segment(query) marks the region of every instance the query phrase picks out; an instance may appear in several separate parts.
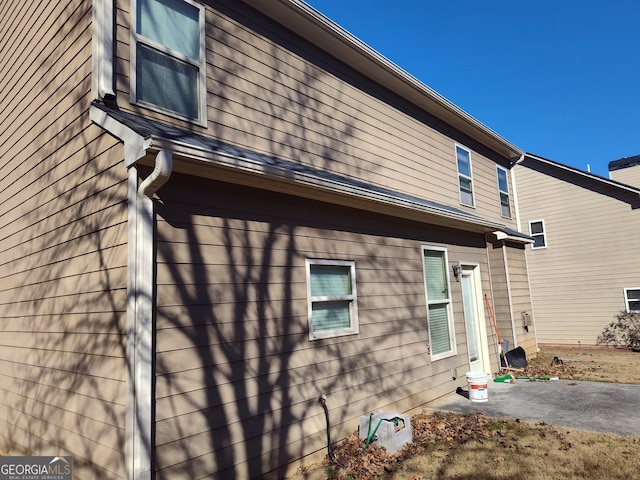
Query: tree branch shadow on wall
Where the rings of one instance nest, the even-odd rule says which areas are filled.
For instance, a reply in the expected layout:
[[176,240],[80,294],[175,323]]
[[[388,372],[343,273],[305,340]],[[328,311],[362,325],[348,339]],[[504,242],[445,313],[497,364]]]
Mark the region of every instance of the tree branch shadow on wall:
[[[415,393],[403,384],[402,374],[425,365],[401,356],[386,362],[371,356],[409,347],[405,339],[424,326],[424,299],[420,291],[396,308],[380,308],[384,301],[406,293],[404,286],[415,283],[416,270],[398,270],[392,259],[378,254],[386,245],[381,217],[371,226],[358,211],[332,207],[332,218],[325,217],[318,203],[268,194],[268,201],[296,210],[291,218],[250,205],[234,209],[230,196],[240,203],[243,191],[230,188],[218,202],[196,202],[189,188],[173,199],[172,181],[158,192],[158,278],[169,281],[158,286],[156,381],[156,464],[158,478],[218,476],[222,478],[258,478],[271,469],[289,462],[313,449],[322,450],[325,436],[323,411],[317,400],[321,394],[328,393],[334,421],[344,431],[358,414],[382,406],[380,396],[394,390],[394,399]],[[15,243],[3,250],[23,273],[6,292],[15,292],[14,315],[5,317],[5,331],[13,334],[15,342],[6,346],[4,367],[14,383],[7,415],[14,438],[25,437],[19,446],[29,453],[43,453],[53,447],[73,453],[75,466],[89,478],[119,478],[123,473],[123,451],[112,447],[124,445],[126,273],[126,177],[121,147],[105,140],[88,120],[90,78],[87,65],[83,66],[77,92],[72,81],[64,86],[78,102],[58,120],[56,135],[39,138],[38,153],[29,160],[37,171],[38,198],[13,207],[17,216],[29,219],[24,228],[2,241]],[[318,56],[331,63],[322,52],[257,17],[255,12],[237,2],[219,8],[231,18],[265,35],[274,44],[250,58],[241,39],[222,29],[210,28],[208,42],[216,68],[209,108],[215,112],[210,127],[215,137],[316,168],[351,175],[365,181],[374,178],[375,161],[357,155],[359,109],[340,87],[330,96],[325,92],[335,81],[311,65]],[[362,287],[360,304],[361,333],[357,336],[309,343],[305,292],[304,261],[308,257],[354,259]],[[267,67],[269,84],[282,86],[279,91],[268,92],[259,81],[238,87],[238,79],[250,78],[256,61]],[[89,11],[75,10],[56,40],[63,50],[75,26],[85,24]],[[42,97],[55,98],[57,62],[42,62],[40,77],[50,79]],[[364,285],[388,282],[388,297],[369,295]],[[304,69],[290,64],[282,44],[308,62]],[[127,75],[128,64],[119,59],[115,69]],[[325,236],[321,247],[314,245],[313,233]],[[75,152],[63,151],[68,144],[86,146]],[[426,339],[414,335],[409,345],[419,346]],[[239,119],[250,108],[252,121]],[[203,182],[201,192],[219,184]],[[346,246],[345,237],[352,237],[353,249]],[[374,324],[379,341],[371,339]]]
[[[345,229],[345,223],[355,212],[342,212],[334,230],[326,230],[320,204],[306,203],[298,208],[289,205],[294,198],[244,189],[233,193],[231,187],[185,177],[173,181],[181,187],[165,192],[159,216],[170,224],[158,228],[172,238],[159,239],[160,268],[174,283],[166,289],[168,305],[176,299],[187,307],[169,315],[171,308],[159,307],[157,372],[159,400],[158,439],[158,465],[167,479],[178,472],[191,476],[201,475],[211,468],[210,459],[201,455],[210,447],[220,477],[259,478],[266,472],[309,452],[309,442],[319,450],[325,447],[324,415],[317,398],[325,392],[333,399],[335,424],[354,422],[354,412],[349,403],[362,406],[362,414],[383,406],[386,395],[400,399],[415,392],[405,389],[402,375],[421,361],[397,357],[388,366],[396,371],[385,371],[386,360],[379,358],[388,349],[412,348],[401,341],[412,335],[415,343],[427,342],[414,333],[424,326],[424,318],[415,310],[399,324],[368,306],[365,287],[361,304],[361,336],[309,342],[308,333],[304,259],[322,257],[354,259],[364,278],[383,274],[386,280],[406,284],[415,272],[404,273],[393,267],[393,261],[375,253],[384,243],[376,244],[373,232]],[[360,237],[366,246],[351,252],[340,245],[334,252],[319,250],[307,233],[334,234]],[[183,200],[187,192],[199,197],[203,190],[216,191],[207,207],[192,204],[188,214]],[[188,254],[176,251],[175,236],[189,241]],[[182,448],[184,463],[171,463],[176,448]],[[270,212],[271,208],[289,210],[277,221]],[[185,391],[186,377],[193,380],[192,391]],[[373,327],[380,338],[372,342],[370,338]],[[313,437],[298,442],[299,434]],[[178,414],[171,419],[166,412]]]
[[[259,478],[272,469],[282,475],[282,466],[310,452],[326,448],[324,414],[317,397],[327,392],[339,433],[354,429],[356,416],[382,406],[391,398],[403,399],[415,393],[415,385],[406,388],[402,374],[427,366],[424,300],[419,257],[410,272],[396,268],[392,259],[378,255],[378,248],[386,248],[381,217],[369,226],[358,211],[331,206],[332,219],[323,215],[324,206],[310,201],[174,174],[168,184],[158,192],[158,289],[156,379],[156,466],[158,478],[213,476],[219,478]],[[215,5],[240,25],[211,28],[208,39],[214,65],[210,86],[209,108],[216,113],[209,127],[215,138],[300,164],[369,181],[375,178],[376,161],[357,156],[359,108],[340,87],[330,95],[326,93],[337,82],[312,64],[320,56],[330,66],[325,54],[262,18],[244,5]],[[410,303],[386,310],[363,289],[360,303],[361,335],[309,342],[304,259],[308,258],[356,259],[356,268],[371,284],[389,282],[389,295],[402,292]],[[274,43],[262,51],[252,51],[241,41],[245,24]],[[418,360],[396,353],[403,348],[423,349],[425,356]],[[309,62],[301,68],[280,45]],[[255,75],[256,64],[269,73],[261,80]],[[314,246],[314,235],[325,235],[322,248]],[[389,362],[372,356],[394,352]],[[407,295],[406,286],[413,285],[417,290]],[[378,340],[366,328],[374,326]],[[248,203],[244,195],[255,199],[255,204]],[[272,205],[267,211],[255,205]]]
[[[126,272],[126,169],[121,161],[123,148],[89,122],[89,94],[91,86],[90,38],[91,6],[86,2],[59,4],[55,2],[44,7],[30,20],[52,22],[51,28],[34,26],[30,31],[38,31],[20,44],[28,61],[17,65],[3,87],[16,94],[3,97],[3,159],[0,176],[0,227],[4,233],[0,239],[0,291],[2,338],[0,342],[0,397],[6,452],[14,454],[51,455],[71,455],[78,478],[122,478],[124,432]],[[74,56],[88,61],[70,62]]]

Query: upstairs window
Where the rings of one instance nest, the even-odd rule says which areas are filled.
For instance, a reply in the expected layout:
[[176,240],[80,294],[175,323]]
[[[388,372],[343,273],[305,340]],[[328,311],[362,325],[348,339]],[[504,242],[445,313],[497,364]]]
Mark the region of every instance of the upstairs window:
[[538,220],[534,221],[529,221],[529,232],[530,236],[534,239],[534,244],[532,245],[532,249],[537,249],[546,248],[547,244],[546,240],[546,236],[544,222],[543,220]]
[[473,207],[475,205],[474,201],[474,197],[471,160],[470,151],[460,146],[456,146],[456,154],[461,204]]
[[497,177],[499,194],[501,210],[501,215],[507,218],[511,218],[510,200],[508,179],[507,170],[503,168],[498,166],[497,169]]
[[134,20],[135,28],[132,34],[132,50],[131,101],[137,103],[189,120],[204,123],[206,104],[206,84],[204,34],[204,7],[189,0],[134,0]]
[[319,260],[307,260],[308,309],[309,321],[309,339],[313,340],[344,335],[356,334],[359,332],[356,300],[355,263],[347,261]]
[[624,291],[625,295],[626,311],[629,313],[640,313],[640,288],[625,288]]
[[446,250],[432,247],[423,247],[423,263],[427,305],[427,319],[432,359],[435,360],[455,354],[454,331],[451,310],[451,300],[448,275]]

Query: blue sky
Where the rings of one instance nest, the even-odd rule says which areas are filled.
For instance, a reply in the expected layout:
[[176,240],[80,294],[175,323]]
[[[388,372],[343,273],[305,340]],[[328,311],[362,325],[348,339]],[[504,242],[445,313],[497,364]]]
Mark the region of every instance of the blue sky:
[[589,164],[591,172],[608,177],[608,161],[640,154],[640,0],[306,0],[310,5],[508,140],[526,151],[585,170]]

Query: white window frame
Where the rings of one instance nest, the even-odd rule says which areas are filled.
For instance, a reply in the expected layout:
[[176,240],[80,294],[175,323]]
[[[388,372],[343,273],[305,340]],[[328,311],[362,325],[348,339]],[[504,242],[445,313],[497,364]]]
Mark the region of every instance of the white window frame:
[[[358,334],[359,330],[356,282],[355,261],[351,261],[316,259],[306,259],[306,269],[308,324],[309,330],[309,341]],[[312,296],[311,289],[311,270],[313,265],[322,265],[346,267],[350,267],[351,289],[351,295],[331,296]],[[314,332],[312,315],[314,303],[327,302],[331,301],[349,301],[349,307],[350,326],[345,328]]]
[[[190,0],[180,0],[199,9],[199,58],[192,58],[162,45],[137,33],[137,4],[139,0],[131,0],[130,54],[131,61],[130,74],[130,99],[131,103],[177,118],[206,127],[207,117],[206,112],[207,108],[206,65],[205,6]],[[174,59],[190,64],[198,69],[198,114],[197,118],[188,117],[170,109],[137,99],[137,47],[138,43],[159,51]]]
[[629,304],[629,299],[630,301],[628,294],[629,291],[640,291],[640,287],[635,287],[637,288],[624,288],[625,308],[627,313],[640,313],[640,309],[636,310],[631,310]]
[[[460,203],[465,206],[475,208],[476,204],[475,197],[475,191],[473,179],[473,172],[471,150],[456,143],[455,148],[455,157],[456,165],[458,176],[457,178],[460,197]],[[460,172],[458,158],[458,149],[462,150],[468,154],[469,164],[469,175]],[[469,181],[471,186],[470,190],[471,198],[471,204],[465,203],[463,200],[463,190],[459,180],[464,179]]]
[[[423,273],[426,303],[427,325],[428,330],[431,360],[434,361],[457,355],[456,338],[452,309],[451,288],[450,278],[448,266],[448,253],[446,248],[440,247],[423,245],[421,249],[421,260]],[[447,300],[438,300],[430,301],[429,297],[427,279],[427,273],[424,267],[424,259],[425,251],[436,251],[443,252],[444,270],[446,278],[447,296]],[[450,339],[450,350],[437,354],[433,353],[431,334],[432,330],[431,325],[431,320],[429,316],[429,305],[446,305],[447,320]]]
[[[509,190],[509,179],[508,170],[500,166],[497,166],[496,171],[496,177],[499,194],[499,200],[501,216],[505,218],[512,218],[511,211],[511,204]],[[500,182],[500,172],[504,173],[506,184],[506,191],[501,189]],[[507,200],[508,215],[504,214],[502,200],[502,195],[505,195]]]
[[[532,220],[528,222],[529,226],[529,234],[533,239],[537,236],[542,236],[544,241],[544,245],[536,247],[534,242],[530,245],[532,249],[544,249],[548,247],[547,235],[545,223],[541,218],[537,220]],[[532,224],[541,222],[542,226],[542,233],[532,234]]]

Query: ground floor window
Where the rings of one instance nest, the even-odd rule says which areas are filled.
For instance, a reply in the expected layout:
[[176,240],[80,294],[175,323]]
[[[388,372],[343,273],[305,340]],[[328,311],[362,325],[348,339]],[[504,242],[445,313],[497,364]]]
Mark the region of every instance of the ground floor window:
[[307,271],[309,338],[313,340],[344,335],[356,334],[359,332],[357,312],[357,302],[355,272],[355,262],[344,261],[307,259],[306,264]]
[[625,288],[624,291],[625,295],[626,311],[629,313],[640,313],[640,288]]
[[427,316],[431,355],[433,360],[446,357],[455,354],[455,338],[452,319],[449,280],[447,265],[447,253],[445,249],[430,247],[423,247],[423,263],[427,305]]

